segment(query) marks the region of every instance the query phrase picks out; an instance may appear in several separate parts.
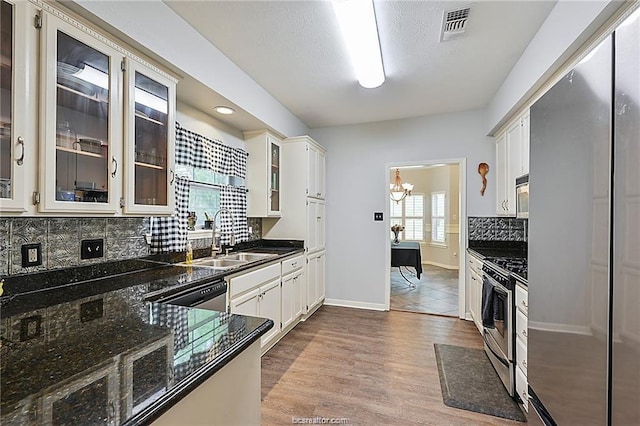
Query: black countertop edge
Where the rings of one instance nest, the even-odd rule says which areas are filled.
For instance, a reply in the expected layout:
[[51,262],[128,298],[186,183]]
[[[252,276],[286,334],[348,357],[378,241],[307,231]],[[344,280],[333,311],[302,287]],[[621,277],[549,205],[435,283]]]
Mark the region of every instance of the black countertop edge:
[[[90,265],[41,272],[29,274],[23,274],[3,277],[4,281],[4,295],[0,297],[0,305],[7,303],[11,298],[21,294],[35,293],[46,290],[63,288],[68,286],[77,285],[102,279],[107,279],[167,266],[185,261],[185,254],[179,253],[174,253],[155,255],[132,259],[111,261]],[[283,240],[283,246],[254,244],[242,249],[236,248],[235,252],[262,248],[266,251],[272,252],[279,256],[267,258],[234,268],[228,269],[212,275],[197,282],[189,283],[189,287],[208,280],[221,279],[228,275],[277,260],[299,252],[303,252],[304,248]],[[199,257],[205,257],[211,255],[209,251]],[[256,240],[257,242],[266,241],[280,241],[278,240]]]
[[516,273],[512,272],[511,271],[511,275],[515,278],[517,282],[521,284],[525,287],[528,287],[528,280],[521,276]]
[[152,404],[137,414],[126,420],[122,425],[126,426],[139,425],[146,425],[151,423],[159,418],[163,414],[212,376],[228,364],[237,356],[259,339],[274,326],[274,322],[270,319],[265,319],[265,322],[244,339],[228,349],[223,355],[216,358],[214,362],[208,364],[201,369],[192,374],[179,385],[174,387]]
[[[154,301],[161,297],[171,296],[189,288],[195,287],[212,281],[221,280],[228,276],[248,270],[253,268],[259,266],[277,261],[281,261],[287,257],[304,252],[304,248],[288,248],[286,252],[278,251],[276,256],[254,261],[249,263],[240,265],[214,273],[209,276],[180,285],[175,286],[155,292],[150,292],[145,296],[145,300],[150,301]],[[178,266],[212,270],[211,268],[204,266],[190,265],[180,265]]]
[[509,249],[497,248],[473,247],[468,247],[467,250],[469,253],[481,259],[493,257],[503,257],[526,258],[527,256],[527,251]]

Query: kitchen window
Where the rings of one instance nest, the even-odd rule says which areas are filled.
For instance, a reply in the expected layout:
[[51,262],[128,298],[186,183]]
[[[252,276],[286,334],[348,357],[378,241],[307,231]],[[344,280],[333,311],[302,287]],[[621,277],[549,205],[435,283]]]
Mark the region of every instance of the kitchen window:
[[[424,241],[424,194],[414,194],[407,197],[398,203],[390,199],[390,216],[391,226],[396,224],[404,226],[404,230],[401,234],[401,239],[412,241]],[[391,233],[392,239],[393,234]]]
[[438,245],[446,245],[445,226],[445,207],[446,195],[444,191],[432,192],[431,197],[431,243]]

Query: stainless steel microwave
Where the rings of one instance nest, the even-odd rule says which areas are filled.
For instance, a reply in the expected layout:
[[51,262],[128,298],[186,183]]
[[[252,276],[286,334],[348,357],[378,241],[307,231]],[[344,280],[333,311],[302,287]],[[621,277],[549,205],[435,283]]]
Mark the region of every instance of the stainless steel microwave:
[[516,178],[516,218],[529,218],[529,174]]

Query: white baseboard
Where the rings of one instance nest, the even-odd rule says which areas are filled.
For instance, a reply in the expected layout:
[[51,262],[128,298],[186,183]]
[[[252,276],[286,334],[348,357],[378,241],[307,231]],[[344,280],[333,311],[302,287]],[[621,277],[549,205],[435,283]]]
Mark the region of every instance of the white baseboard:
[[546,323],[536,322],[532,321],[528,321],[528,328],[536,329],[542,331],[557,332],[590,336],[594,335],[591,326],[584,326],[564,324]]
[[459,270],[459,265],[450,265],[442,264],[437,262],[427,261],[423,261],[422,264],[425,265],[430,265],[439,267],[452,270]]
[[365,302],[352,301],[335,299],[325,299],[324,304],[330,306],[348,307],[352,308],[372,310],[385,311],[385,305],[381,304]]

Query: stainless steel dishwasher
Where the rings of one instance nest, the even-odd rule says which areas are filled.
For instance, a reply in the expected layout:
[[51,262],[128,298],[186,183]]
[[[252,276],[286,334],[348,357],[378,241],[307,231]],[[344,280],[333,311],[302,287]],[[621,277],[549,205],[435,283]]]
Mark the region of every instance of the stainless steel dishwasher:
[[223,312],[227,312],[227,283],[223,280],[217,280],[212,282],[206,283],[190,289],[156,300],[156,302],[173,304],[181,306],[212,310]]

